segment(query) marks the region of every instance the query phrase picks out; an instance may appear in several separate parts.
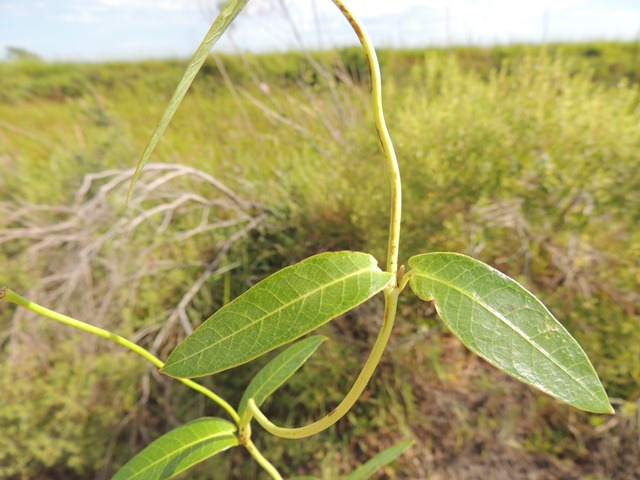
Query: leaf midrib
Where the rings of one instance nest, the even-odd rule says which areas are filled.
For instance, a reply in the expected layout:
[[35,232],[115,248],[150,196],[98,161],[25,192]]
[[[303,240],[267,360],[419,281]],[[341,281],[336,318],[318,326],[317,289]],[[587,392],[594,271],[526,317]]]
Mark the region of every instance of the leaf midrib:
[[[490,313],[494,315],[506,325],[519,335],[541,353],[579,385],[595,400],[599,401],[598,397],[569,371],[561,364],[556,361],[548,352],[522,332],[518,327],[514,325],[505,317],[500,313],[496,311],[488,305],[482,302],[477,298],[467,293],[463,290],[455,285],[437,277],[431,276],[423,272],[416,272],[416,276],[421,276],[444,285],[452,289],[457,291],[479,305]],[[544,309],[545,307],[541,303],[540,304]]]
[[380,273],[384,273],[376,265],[371,265],[366,267],[328,283],[324,283],[305,294],[297,297],[293,301],[284,304],[272,311],[237,330],[236,330],[231,334],[221,338],[214,343],[201,349],[190,355],[184,357],[178,361],[171,364],[174,365],[183,363],[195,356],[200,355],[204,352],[216,347],[221,343],[226,341],[230,338],[235,337],[245,330],[260,322],[262,322],[283,310],[296,303],[309,297],[317,292],[356,276],[369,271],[374,271],[378,270]]

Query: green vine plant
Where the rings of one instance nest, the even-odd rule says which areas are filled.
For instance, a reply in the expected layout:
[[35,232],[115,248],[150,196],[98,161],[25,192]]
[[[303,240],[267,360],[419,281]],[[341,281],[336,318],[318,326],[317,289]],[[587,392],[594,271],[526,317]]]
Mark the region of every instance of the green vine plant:
[[[158,438],[122,467],[114,479],[162,479],[171,477],[227,449],[243,446],[273,479],[283,478],[275,466],[263,456],[252,441],[252,423],[254,419],[266,430],[276,436],[294,439],[317,434],[335,424],[352,408],[373,375],[388,342],[393,328],[399,296],[407,286],[423,301],[433,301],[441,319],[466,347],[499,369],[529,385],[577,408],[594,413],[614,413],[606,393],[593,367],[582,348],[536,297],[512,279],[478,260],[456,253],[425,253],[408,259],[408,270],[398,262],[399,254],[402,197],[399,168],[383,115],[380,72],[375,51],[362,25],[341,0],[333,0],[353,28],[361,43],[370,69],[372,102],[376,128],[386,160],[391,189],[391,206],[386,270],[379,268],[375,259],[367,253],[344,251],[315,255],[268,277],[217,311],[179,345],[164,362],[136,344],[120,336],[35,304],[6,287],[0,289],[0,298],[65,324],[113,341],[140,355],[166,374],[208,397],[226,412],[229,419],[204,417],[183,425]],[[192,380],[235,367],[306,335],[327,322],[363,303],[381,292],[384,297],[384,314],[378,337],[359,375],[339,405],[314,423],[296,428],[286,428],[274,424],[260,409],[264,401],[305,363],[325,339],[320,336],[306,337],[282,351],[252,379],[236,409],[215,393]],[[230,0],[224,7],[196,52],[139,162],[131,183],[129,193],[213,45],[244,7],[248,0]],[[367,478],[384,465],[392,461],[411,445],[405,441],[382,452],[347,477],[351,480]]]

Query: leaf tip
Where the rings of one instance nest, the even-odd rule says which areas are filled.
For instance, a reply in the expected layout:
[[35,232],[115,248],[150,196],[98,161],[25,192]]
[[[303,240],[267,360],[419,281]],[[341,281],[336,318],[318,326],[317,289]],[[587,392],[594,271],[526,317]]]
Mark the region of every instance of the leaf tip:
[[599,413],[611,415],[615,415],[616,414],[615,410],[609,401],[608,403],[607,407],[600,412],[597,413]]
[[570,405],[581,410],[591,413],[609,415],[615,415],[615,410],[612,406],[609,399],[604,390],[604,388],[601,388],[601,392],[598,392],[591,401],[584,401],[566,402]]
[[605,415],[615,415],[616,413],[613,407],[609,404],[605,407],[591,408],[587,409],[583,409],[583,410],[587,411],[591,413]]
[[127,191],[127,193],[125,199],[125,207],[129,208],[129,204],[131,197],[133,185],[131,183]]

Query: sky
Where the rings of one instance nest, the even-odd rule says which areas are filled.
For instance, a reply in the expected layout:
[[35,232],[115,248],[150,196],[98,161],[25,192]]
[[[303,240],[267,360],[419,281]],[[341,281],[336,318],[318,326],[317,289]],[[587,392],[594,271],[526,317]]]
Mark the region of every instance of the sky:
[[[640,0],[347,0],[348,4],[365,25],[377,47],[413,47],[459,45],[487,45],[511,43],[537,43],[549,41],[618,40],[640,40]],[[93,61],[188,57],[194,52],[215,17],[217,0],[0,0],[0,59],[4,58],[7,47],[20,47],[48,61]],[[238,20],[214,48],[228,52],[237,49],[256,51],[281,51],[303,47],[313,49],[356,44],[355,36],[330,0],[250,0]]]

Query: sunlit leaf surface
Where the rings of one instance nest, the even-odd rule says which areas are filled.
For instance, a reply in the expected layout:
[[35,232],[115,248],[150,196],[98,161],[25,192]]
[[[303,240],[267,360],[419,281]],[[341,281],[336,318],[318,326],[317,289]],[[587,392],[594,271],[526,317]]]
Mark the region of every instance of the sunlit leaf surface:
[[512,279],[483,263],[463,255],[451,253],[431,253],[412,257],[408,262],[413,270],[410,285],[414,292],[423,300],[434,300],[439,315],[452,332],[471,350],[495,366],[518,379],[580,409],[598,413],[613,413],[612,407],[594,369],[582,348],[537,298]]
[[167,374],[178,377],[197,377],[215,373],[249,361],[277,347],[302,336],[341,314],[359,305],[383,289],[391,281],[391,274],[381,271],[373,257],[365,253],[351,252],[333,252],[314,256],[278,272],[259,283],[215,313],[173,351],[162,371]]

